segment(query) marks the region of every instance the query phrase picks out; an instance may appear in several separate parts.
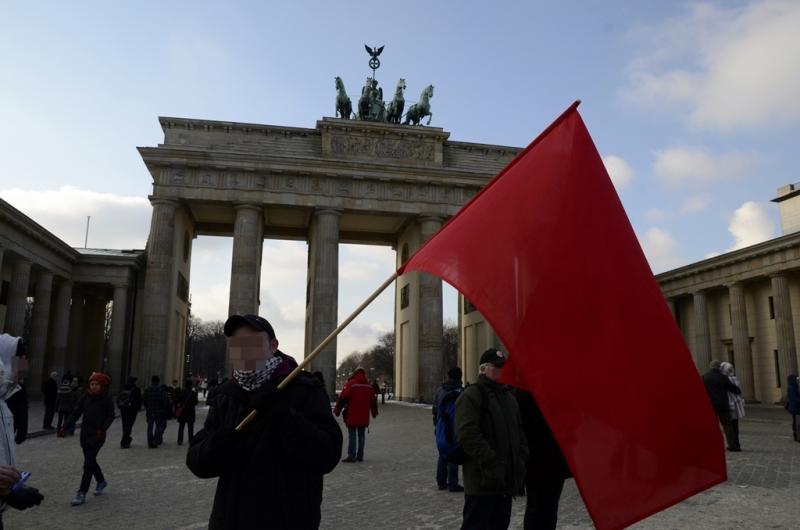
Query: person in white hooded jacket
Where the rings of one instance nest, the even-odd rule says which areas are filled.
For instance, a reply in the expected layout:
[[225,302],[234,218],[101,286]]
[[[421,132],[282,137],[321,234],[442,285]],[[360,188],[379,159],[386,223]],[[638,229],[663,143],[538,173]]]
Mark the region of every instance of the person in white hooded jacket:
[[20,472],[16,468],[16,449],[14,419],[6,400],[21,390],[16,381],[14,366],[16,356],[23,351],[20,338],[3,333],[0,337],[0,530],[3,528],[2,513],[8,506],[21,510],[40,504],[43,497],[36,488],[25,485],[14,489],[14,484],[20,480]]

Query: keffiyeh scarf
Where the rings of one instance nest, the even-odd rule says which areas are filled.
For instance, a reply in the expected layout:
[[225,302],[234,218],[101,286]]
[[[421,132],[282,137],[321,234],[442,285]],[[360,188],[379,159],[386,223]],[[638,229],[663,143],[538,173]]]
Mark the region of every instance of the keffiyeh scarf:
[[264,382],[268,381],[275,370],[282,362],[282,358],[276,355],[267,361],[264,368],[257,370],[233,370],[233,379],[246,391],[252,391],[262,386]]

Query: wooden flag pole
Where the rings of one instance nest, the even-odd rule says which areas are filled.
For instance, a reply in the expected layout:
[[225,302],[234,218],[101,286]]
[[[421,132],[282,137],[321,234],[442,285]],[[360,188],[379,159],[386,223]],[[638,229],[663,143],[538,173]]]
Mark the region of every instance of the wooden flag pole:
[[[335,329],[279,384],[277,388],[281,390],[286,386],[332,341],[357,316],[379,295],[397,278],[398,274],[396,271],[379,287]],[[257,416],[257,411],[253,410],[237,425],[236,430],[240,431]]]

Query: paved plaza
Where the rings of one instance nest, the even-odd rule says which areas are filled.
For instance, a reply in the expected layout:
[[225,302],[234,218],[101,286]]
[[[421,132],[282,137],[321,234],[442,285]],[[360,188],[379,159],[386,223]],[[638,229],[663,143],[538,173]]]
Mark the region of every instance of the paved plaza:
[[[164,447],[148,450],[144,441],[144,415],[138,416],[132,449],[119,449],[121,423],[117,420],[110,429],[107,443],[98,457],[110,486],[100,498],[89,495],[87,505],[72,507],[68,504],[80,480],[82,457],[77,437],[58,439],[53,434],[33,437],[18,447],[20,469],[32,471],[30,482],[47,496],[42,506],[23,512],[8,510],[3,517],[8,529],[83,529],[87,528],[162,529],[205,529],[216,481],[196,479],[184,466],[186,446],[176,446],[176,422],[169,422]],[[434,482],[435,451],[429,407],[387,403],[369,430],[364,463],[340,464],[325,481],[322,528],[449,529],[459,528],[463,495],[438,491]],[[800,444],[792,441],[787,413],[774,407],[752,407],[750,418],[741,423],[743,453],[728,453],[729,481],[637,524],[636,529],[800,529]],[[568,481],[561,504],[559,529],[593,528],[573,481]],[[511,528],[521,528],[524,498],[515,500]],[[32,411],[31,430],[41,425],[40,415]],[[200,419],[205,416],[205,408],[198,409]]]

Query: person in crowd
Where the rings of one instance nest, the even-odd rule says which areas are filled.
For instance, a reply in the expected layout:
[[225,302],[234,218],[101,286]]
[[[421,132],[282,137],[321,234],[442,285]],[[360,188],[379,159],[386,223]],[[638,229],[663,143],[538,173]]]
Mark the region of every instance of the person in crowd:
[[61,383],[58,389],[55,406],[58,415],[57,426],[59,437],[63,437],[62,427],[66,425],[66,420],[69,415],[74,409],[77,404],[77,395],[72,388],[70,379],[64,378]]
[[800,434],[798,431],[798,415],[800,415],[800,389],[798,386],[798,374],[790,374],[787,378],[787,401],[785,405],[786,410],[792,415],[792,424],[793,440],[800,443]]
[[[732,439],[731,446],[737,450],[741,450],[739,435],[739,419],[745,417],[745,401],[741,394],[736,394],[729,391],[727,394],[730,415]],[[741,389],[741,386],[735,374],[733,365],[728,362],[721,362],[720,367],[721,373],[727,377],[736,387]]]
[[122,437],[120,443],[122,449],[130,448],[132,441],[132,431],[137,415],[141,408],[143,400],[141,391],[136,383],[137,377],[133,376],[129,376],[125,384],[117,397],[117,406],[120,412],[122,423]]
[[[257,315],[233,315],[225,323],[224,332],[228,339],[228,356],[233,366],[233,378],[221,385],[213,395],[204,427],[194,436],[187,454],[187,466],[199,478],[218,478],[215,497],[209,523],[209,530],[278,528],[315,529],[320,525],[323,487],[323,476],[334,469],[341,453],[342,441],[341,430],[331,413],[329,399],[321,383],[309,373],[301,372],[280,390],[276,387],[297,367],[296,362],[278,349],[279,344],[273,329],[267,320]],[[256,414],[254,419],[239,432],[235,427],[254,409]]]
[[208,387],[208,382],[207,377],[205,380],[204,378],[200,384],[200,390],[201,390],[203,394],[203,398],[206,399]]
[[381,404],[385,404],[386,399],[387,387],[385,380],[384,380],[382,381],[381,382],[380,388],[381,400]]
[[[462,370],[457,367],[452,367],[447,372],[448,379],[437,390],[432,408],[433,422],[437,433],[442,432],[450,435],[455,443],[454,421],[455,423],[454,410],[455,402],[460,395],[464,388],[462,384]],[[436,474],[436,480],[439,490],[448,489],[452,492],[461,492],[465,489],[458,482],[458,463],[448,461],[446,456],[439,447]]]
[[88,390],[80,399],[76,407],[67,420],[67,425],[74,425],[82,417],[81,433],[79,438],[84,457],[83,472],[79,487],[71,502],[73,506],[85,504],[92,477],[96,480],[95,496],[100,496],[108,485],[97,459],[98,454],[105,442],[107,431],[115,417],[114,404],[107,390],[112,380],[108,375],[98,372],[94,372],[90,375]]
[[160,379],[157,375],[153,375],[151,379],[151,385],[144,391],[143,402],[145,408],[147,424],[147,436],[148,448],[156,448],[163,443],[163,437],[166,427],[167,419],[171,404],[168,396],[164,388],[160,383]]
[[196,416],[196,412],[195,408],[198,402],[197,392],[193,388],[191,379],[187,379],[182,390],[177,393],[177,403],[175,412],[175,416],[178,422],[178,432],[177,445],[183,445],[184,429],[188,425],[188,441],[190,445],[194,435],[194,427]]
[[376,405],[377,403],[377,397],[380,393],[380,388],[378,384],[377,380],[373,380],[372,385],[373,392],[376,397]]
[[44,400],[45,410],[43,420],[43,430],[51,431],[56,429],[52,424],[55,412],[55,405],[59,386],[57,381],[58,373],[53,370],[42,385],[42,392]]
[[526,506],[523,530],[556,530],[558,507],[565,480],[572,475],[562,451],[532,394],[521,389],[513,390],[519,407],[524,430],[530,453],[525,479]]
[[16,364],[19,356],[24,355],[24,346],[20,338],[5,333],[0,335],[0,420],[0,454],[0,530],[3,529],[2,513],[6,506],[19,510],[24,510],[40,504],[44,498],[37,489],[26,484],[19,488],[13,489],[14,485],[22,478],[20,472],[16,467],[16,447],[18,443],[11,411],[7,404],[7,400],[21,390],[17,382]]
[[731,418],[728,396],[729,392],[737,395],[741,394],[740,388],[736,385],[726,376],[720,371],[721,363],[717,360],[712,360],[709,366],[709,369],[702,377],[708,396],[715,414],[724,431],[728,451],[736,452],[741,450],[738,446],[738,438],[733,429]]
[[481,356],[479,362],[479,375],[476,382],[466,387],[456,402],[456,434],[465,454],[463,473],[465,491],[462,530],[507,529],[510,522],[512,499],[521,489],[524,482],[529,451],[517,402],[507,386],[499,382],[507,356],[502,352],[490,347]]
[[364,459],[365,432],[370,422],[370,412],[374,419],[378,414],[376,394],[366,378],[365,371],[362,367],[357,367],[353,374],[345,385],[335,405],[334,413],[337,417],[341,413],[348,430],[348,455],[341,461],[347,463],[360,462]]

